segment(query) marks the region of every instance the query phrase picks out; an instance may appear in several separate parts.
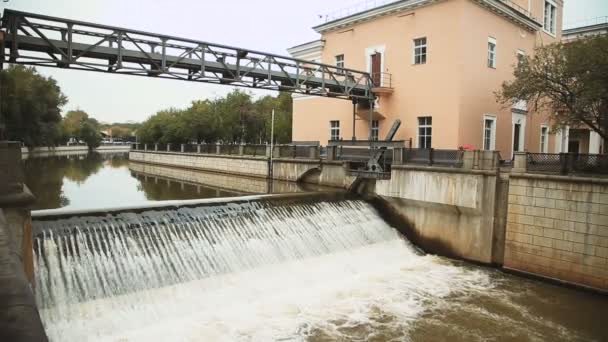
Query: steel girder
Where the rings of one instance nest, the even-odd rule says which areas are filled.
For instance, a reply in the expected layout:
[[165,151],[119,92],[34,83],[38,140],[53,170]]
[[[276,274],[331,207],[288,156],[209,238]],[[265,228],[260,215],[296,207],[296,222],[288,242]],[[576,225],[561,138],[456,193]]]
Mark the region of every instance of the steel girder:
[[153,33],[22,12],[6,9],[2,18],[1,28],[5,31],[4,48],[0,50],[0,62],[114,73],[239,86],[361,101],[373,101],[372,82],[369,73],[267,53]]

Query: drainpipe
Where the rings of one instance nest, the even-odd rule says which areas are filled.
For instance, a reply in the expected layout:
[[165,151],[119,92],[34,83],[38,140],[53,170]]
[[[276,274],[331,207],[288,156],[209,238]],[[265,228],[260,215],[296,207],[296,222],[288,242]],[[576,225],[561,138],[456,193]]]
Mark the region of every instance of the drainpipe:
[[353,105],[353,109],[352,126],[352,140],[355,141],[356,139],[355,119],[356,112],[356,108],[357,100],[353,98],[352,101]]

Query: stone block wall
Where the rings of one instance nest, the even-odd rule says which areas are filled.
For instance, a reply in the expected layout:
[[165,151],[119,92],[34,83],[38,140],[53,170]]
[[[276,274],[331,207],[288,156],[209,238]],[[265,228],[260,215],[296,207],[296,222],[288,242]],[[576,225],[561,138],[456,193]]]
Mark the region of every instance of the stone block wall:
[[129,159],[133,161],[160,165],[180,167],[201,170],[249,176],[266,178],[268,175],[268,160],[263,158],[232,156],[221,156],[181,153],[159,152],[135,152],[133,151],[129,153]]
[[608,180],[583,178],[521,174],[514,174],[510,177],[504,267],[519,271],[531,273],[579,285],[608,290]]

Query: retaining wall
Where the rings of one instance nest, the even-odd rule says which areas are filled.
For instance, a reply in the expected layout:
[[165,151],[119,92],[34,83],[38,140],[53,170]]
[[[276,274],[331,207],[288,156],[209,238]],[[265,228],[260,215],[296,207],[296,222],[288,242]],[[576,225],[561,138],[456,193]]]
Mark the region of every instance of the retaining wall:
[[[75,152],[79,152],[88,153],[88,146],[68,146],[46,147],[38,147],[31,150],[27,148],[21,148],[21,152],[22,156],[34,155],[39,156],[54,155],[58,155],[69,154]],[[131,149],[131,145],[110,145],[106,146],[101,146],[95,149],[95,151],[102,152],[127,152]]]
[[267,178],[268,174],[268,159],[264,157],[222,156],[221,155],[199,154],[160,152],[145,152],[131,151],[128,158],[132,161],[168,166],[173,166],[191,169],[234,174],[247,176]]
[[400,166],[396,164],[391,171],[391,180],[379,180],[376,184],[375,193],[383,198],[395,213],[405,219],[409,224],[409,238],[428,251],[488,264],[498,263],[502,261],[501,250],[493,247],[500,244],[504,232],[500,226],[501,220],[495,220],[496,215],[501,215],[500,211],[496,213],[497,180],[498,176],[497,171],[455,169],[449,168]]
[[153,177],[159,176],[182,181],[189,182],[223,190],[233,191],[243,193],[259,194],[272,192],[279,193],[297,192],[304,191],[299,187],[297,183],[287,182],[275,182],[271,184],[268,180],[258,177],[252,177],[238,176],[221,173],[202,172],[196,170],[147,164],[135,162],[136,163],[129,163],[129,169],[135,172]]
[[510,269],[556,279],[579,285],[608,290],[608,179],[600,179],[524,174],[512,174],[510,178],[504,267]]

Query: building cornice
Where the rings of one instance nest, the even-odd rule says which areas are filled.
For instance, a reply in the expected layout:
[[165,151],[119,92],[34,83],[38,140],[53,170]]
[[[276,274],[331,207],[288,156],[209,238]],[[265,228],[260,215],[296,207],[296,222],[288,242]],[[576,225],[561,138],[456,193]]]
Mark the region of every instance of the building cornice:
[[[357,24],[375,19],[379,17],[390,15],[423,7],[447,0],[402,0],[357,13],[343,18],[338,19],[313,27],[314,30],[321,34],[345,28]],[[499,15],[504,17],[521,26],[530,31],[536,31],[542,28],[542,24],[526,14],[517,10],[501,0],[471,0]]]
[[324,40],[317,40],[298,45],[287,49],[288,53],[292,56],[299,58],[296,56],[305,56],[315,54],[320,54],[324,48],[325,42]]
[[445,0],[402,0],[367,10],[348,16],[341,18],[313,27],[313,29],[319,33],[324,33],[332,31],[375,19],[379,17],[384,16],[425,6]]
[[499,0],[471,0],[476,3],[500,16],[504,17],[509,20],[529,31],[537,31],[542,28],[542,24],[527,14],[522,12],[506,3],[505,1]]
[[578,34],[591,33],[600,32],[606,30],[608,30],[608,23],[603,23],[601,24],[593,25],[571,28],[563,30],[562,34],[564,37]]

